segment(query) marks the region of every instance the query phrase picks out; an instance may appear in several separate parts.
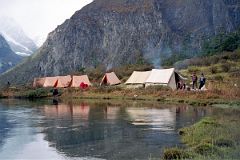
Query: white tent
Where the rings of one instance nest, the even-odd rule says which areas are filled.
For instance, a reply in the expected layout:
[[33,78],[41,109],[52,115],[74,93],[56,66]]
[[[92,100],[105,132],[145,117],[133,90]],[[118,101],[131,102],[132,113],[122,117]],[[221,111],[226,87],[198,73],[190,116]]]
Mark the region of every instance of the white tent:
[[146,87],[150,86],[161,85],[168,86],[174,90],[177,89],[177,85],[176,78],[175,74],[178,74],[176,73],[174,68],[169,68],[171,69],[154,69],[152,70],[150,75],[146,81],[145,80]]
[[147,79],[151,73],[151,71],[140,72],[138,71],[134,71],[130,77],[125,83],[126,84],[128,88],[135,88],[144,87],[145,83]]

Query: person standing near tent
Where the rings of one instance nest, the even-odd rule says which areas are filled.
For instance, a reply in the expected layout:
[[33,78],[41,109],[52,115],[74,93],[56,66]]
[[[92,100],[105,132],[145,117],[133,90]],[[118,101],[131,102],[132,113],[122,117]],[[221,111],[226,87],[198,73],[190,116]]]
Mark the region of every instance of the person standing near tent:
[[198,78],[195,72],[194,72],[191,77],[192,77],[192,89],[195,89],[195,85],[197,90],[197,84]]
[[199,80],[200,86],[199,84],[199,89],[203,89],[201,88],[205,85],[206,81],[206,78],[205,78],[203,73],[202,72],[200,79]]
[[53,96],[56,97],[59,95],[58,89],[56,88],[54,88],[53,91]]

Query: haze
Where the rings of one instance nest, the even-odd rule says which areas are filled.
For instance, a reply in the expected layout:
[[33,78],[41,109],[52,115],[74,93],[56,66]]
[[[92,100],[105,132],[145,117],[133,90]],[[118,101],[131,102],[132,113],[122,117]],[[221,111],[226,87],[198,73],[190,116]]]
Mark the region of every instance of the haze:
[[12,18],[16,20],[16,21],[23,29],[28,36],[36,41],[38,41],[39,45],[46,39],[48,33],[55,29],[58,25],[62,24],[65,20],[71,17],[76,11],[81,9],[84,6],[93,1],[91,0],[0,0],[0,16],[7,16]]

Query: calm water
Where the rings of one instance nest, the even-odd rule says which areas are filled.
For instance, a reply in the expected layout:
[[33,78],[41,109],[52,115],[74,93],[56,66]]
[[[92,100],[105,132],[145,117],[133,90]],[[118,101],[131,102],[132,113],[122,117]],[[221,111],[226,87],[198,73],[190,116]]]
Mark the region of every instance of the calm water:
[[0,159],[74,159],[90,160],[99,159],[118,160],[159,158],[162,154],[163,148],[182,145],[177,130],[182,127],[190,125],[205,116],[212,113],[211,109],[205,108],[193,108],[189,106],[171,106],[138,102],[130,102],[126,103],[120,102],[115,103],[103,102],[90,102],[92,101],[65,104],[63,103],[44,102],[38,103],[23,101],[2,100],[0,103]]

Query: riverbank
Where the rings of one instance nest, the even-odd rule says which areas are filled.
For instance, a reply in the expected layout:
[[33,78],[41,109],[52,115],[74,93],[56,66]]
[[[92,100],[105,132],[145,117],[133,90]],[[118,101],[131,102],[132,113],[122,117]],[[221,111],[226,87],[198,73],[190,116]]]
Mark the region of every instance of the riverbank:
[[164,155],[163,159],[169,159],[173,158],[184,159],[194,159],[199,160],[197,159],[205,160],[212,159],[210,160],[227,159],[238,159],[240,156],[240,139],[239,137],[240,129],[239,125],[240,121],[239,114],[240,116],[240,111],[232,109],[220,109],[219,111],[210,117],[206,117],[199,122],[189,127],[183,128],[179,130],[179,134],[181,135],[182,141],[188,147],[184,148],[171,148],[165,149]]
[[[65,89],[59,89],[59,99],[65,101],[71,99],[75,100],[80,99],[94,99],[99,100],[97,99],[106,100],[129,100],[148,101],[152,101],[164,103],[174,103],[172,104],[178,103],[187,104],[197,106],[213,106],[211,105],[222,107],[228,107],[237,108],[240,104],[240,98],[238,94],[226,94],[225,92],[221,92],[213,90],[205,91],[173,91],[166,87],[151,87],[146,89],[142,88],[136,89],[128,89],[121,86],[116,86],[112,87],[92,87],[87,90],[75,89],[71,88]],[[52,98],[52,88],[38,88],[40,89],[27,88],[9,88],[0,93],[0,97],[5,98],[29,99],[33,99]]]

